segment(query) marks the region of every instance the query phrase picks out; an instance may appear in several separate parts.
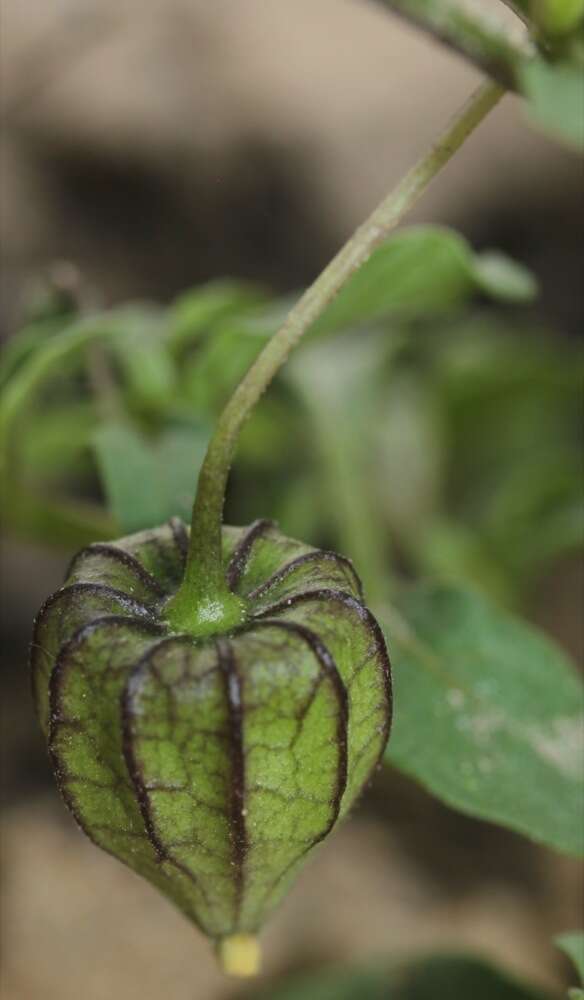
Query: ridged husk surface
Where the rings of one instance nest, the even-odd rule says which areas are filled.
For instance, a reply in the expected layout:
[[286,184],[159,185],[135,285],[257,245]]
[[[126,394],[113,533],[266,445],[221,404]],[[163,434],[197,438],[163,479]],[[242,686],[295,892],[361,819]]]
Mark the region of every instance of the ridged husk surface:
[[32,649],[33,690],[61,794],[81,828],[96,843],[156,885],[211,937],[219,938],[237,931],[255,932],[284,893],[311,848],[322,840],[351,806],[381,756],[388,737],[391,714],[390,669],[383,636],[375,620],[362,603],[360,583],[349,561],[284,537],[270,522],[259,521],[246,528],[224,528],[224,556],[229,586],[248,606],[246,623],[230,634],[203,640],[171,632],[164,622],[164,605],[182,580],[188,539],[184,525],[174,518],[168,525],[111,543],[91,545],[73,559],[64,587],[48,599],[37,618]]

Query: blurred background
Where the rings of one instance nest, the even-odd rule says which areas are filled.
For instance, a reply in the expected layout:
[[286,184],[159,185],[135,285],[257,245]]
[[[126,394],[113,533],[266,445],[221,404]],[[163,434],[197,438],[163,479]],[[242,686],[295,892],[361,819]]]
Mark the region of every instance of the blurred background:
[[[271,0],[149,0],[60,0],[51,4],[4,0],[2,14],[2,246],[0,332],[5,341],[27,323],[78,308],[104,309],[139,301],[138,323],[179,322],[190,307],[184,291],[215,279],[241,280],[226,297],[287,296],[310,281],[361,219],[411,164],[479,79],[476,72],[367,0]],[[529,266],[541,285],[536,304],[504,309],[482,300],[438,317],[406,316],[358,341],[345,334],[350,373],[334,380],[337,394],[322,395],[339,356],[338,341],[312,355],[309,379],[301,355],[247,428],[227,505],[230,523],[274,516],[288,534],[348,551],[371,580],[384,560],[403,576],[446,575],[473,584],[545,629],[581,663],[583,650],[581,532],[574,508],[581,493],[580,419],[582,406],[581,165],[576,156],[527,127],[518,101],[508,96],[420,203],[411,220],[453,225],[478,249],[497,247]],[[351,818],[311,863],[265,932],[265,996],[274,996],[287,977],[340,963],[468,950],[556,995],[568,981],[568,966],[549,941],[555,932],[579,924],[583,885],[577,865],[504,830],[453,813],[396,772],[379,773]],[[58,799],[32,712],[26,667],[32,619],[45,597],[61,584],[68,560],[81,538],[47,545],[15,523],[5,525],[2,563],[2,800],[4,1000],[99,1000],[107,996],[136,1000],[216,1000],[260,996],[260,987],[234,986],[219,975],[207,943],[152,889],[81,838]],[[24,459],[43,481],[96,502],[102,488],[86,442],[98,419],[84,410],[87,387],[75,373],[38,402],[54,415],[32,441],[23,424]],[[377,554],[356,551],[350,515],[329,518],[331,490],[343,483],[343,468],[322,459],[336,448],[318,407],[324,397],[329,413],[366,414],[375,439],[360,439],[348,453],[368,461],[357,478],[384,534]],[[188,448],[202,442],[250,349],[233,355],[232,330],[223,331],[218,355],[204,343],[177,360],[184,368],[177,422],[193,411]],[[144,434],[159,434],[162,409],[130,376],[129,410]],[[75,420],[54,398],[79,406]]]

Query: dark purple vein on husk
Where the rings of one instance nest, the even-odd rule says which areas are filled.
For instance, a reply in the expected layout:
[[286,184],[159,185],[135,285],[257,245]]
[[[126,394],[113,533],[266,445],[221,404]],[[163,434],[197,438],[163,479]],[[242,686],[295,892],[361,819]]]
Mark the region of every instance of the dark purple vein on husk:
[[100,555],[122,564],[125,568],[133,572],[140,581],[147,586],[159,597],[165,596],[166,592],[154,576],[143,565],[136,557],[122,549],[106,543],[94,543],[79,552],[72,560],[67,571],[67,578],[74,571],[78,564],[82,562],[84,558],[89,557],[94,554]]
[[264,899],[272,895],[291,869],[312,849],[330,833],[338,819],[342,800],[348,778],[348,738],[349,708],[347,692],[335,662],[327,647],[312,630],[298,623],[272,619],[255,621],[247,630],[255,630],[258,626],[273,627],[298,635],[311,650],[324,676],[330,678],[339,706],[339,713],[337,723],[337,740],[339,754],[335,792],[331,799],[331,818],[322,831],[310,841],[273,881],[266,891]]
[[230,590],[234,591],[239,583],[247,565],[254,544],[265,532],[275,526],[272,521],[265,519],[258,519],[251,524],[236,546],[230,558],[226,573],[227,584]]
[[122,692],[121,701],[122,744],[124,758],[129,776],[135,791],[146,834],[159,862],[170,864],[182,873],[197,888],[207,905],[211,905],[208,896],[200,882],[189,868],[172,855],[157,834],[150,799],[142,770],[135,755],[133,744],[133,721],[134,715],[133,702],[138,692],[140,684],[151,665],[152,657],[168,645],[173,645],[177,642],[192,646],[192,638],[188,636],[167,636],[142,656],[131,673]]
[[[41,629],[45,626],[47,616],[60,603],[67,600],[74,604],[77,597],[88,594],[107,597],[114,600],[129,612],[126,620],[130,619],[142,622],[152,622],[155,610],[130,597],[123,592],[104,584],[79,582],[65,586],[48,597],[40,609],[34,621],[30,650],[31,688],[34,703],[36,708],[42,665],[39,654],[47,655],[47,652],[39,641]],[[111,612],[97,612],[93,622],[112,616]],[[62,642],[66,642],[77,635],[78,631],[91,623],[85,622]],[[55,653],[56,658],[60,650]],[[50,666],[47,672],[51,673]]]
[[262,596],[269,590],[281,582],[299,567],[311,562],[320,560],[327,561],[334,561],[350,571],[356,585],[359,595],[363,595],[362,583],[352,563],[349,559],[334,552],[325,550],[316,550],[296,557],[285,564],[276,571],[261,584],[246,595],[248,601],[252,602]]
[[235,911],[234,926],[237,927],[243,900],[245,877],[245,862],[248,849],[248,839],[245,818],[245,759],[243,741],[243,730],[242,677],[238,670],[236,660],[231,643],[225,639],[219,639],[215,643],[220,667],[224,680],[229,722],[229,741],[231,768],[230,783],[230,823],[231,841],[235,880]]
[[66,678],[69,657],[86,637],[104,626],[120,626],[126,629],[128,625],[134,625],[142,631],[150,632],[153,636],[160,635],[162,628],[154,623],[115,615],[104,616],[82,626],[61,646],[53,669],[51,673],[49,687],[50,719],[48,741],[48,751],[53,767],[59,792],[77,824],[91,842],[113,856],[118,856],[97,840],[86,823],[66,783],[71,777],[69,770],[59,756],[55,745],[60,728],[66,725],[68,721],[62,709],[61,701],[63,685]]
[[252,617],[253,625],[265,620],[271,615],[284,613],[298,605],[323,601],[336,601],[356,612],[371,633],[373,638],[381,673],[386,709],[383,736],[379,755],[372,768],[367,780],[369,780],[381,758],[390,735],[393,712],[393,697],[391,667],[384,636],[378,622],[368,608],[350,594],[332,589],[323,588],[318,590],[297,593],[261,611],[255,613]]

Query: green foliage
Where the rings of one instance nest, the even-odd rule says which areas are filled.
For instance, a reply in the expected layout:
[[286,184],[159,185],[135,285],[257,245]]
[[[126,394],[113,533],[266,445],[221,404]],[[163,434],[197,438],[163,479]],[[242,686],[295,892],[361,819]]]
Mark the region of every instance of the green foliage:
[[404,593],[398,603],[404,622],[388,615],[385,625],[390,636],[396,674],[396,723],[387,759],[421,782],[442,800],[471,815],[503,824],[545,844],[573,854],[584,854],[584,830],[581,823],[584,798],[584,776],[581,765],[584,742],[584,688],[561,651],[531,628],[504,613],[477,595],[451,587],[422,585]]
[[121,532],[128,533],[141,530],[163,522],[173,516],[189,517],[196,478],[203,460],[210,433],[206,423],[170,427],[158,435],[155,441],[148,441],[128,424],[110,422],[95,430],[94,441],[97,460],[108,503]]
[[[55,504],[61,493],[69,494],[76,470],[79,475],[80,499],[92,485],[92,476],[98,472],[107,502],[122,532],[136,530],[174,514],[186,515],[206,433],[233,388],[285,315],[288,301],[270,301],[256,289],[237,283],[217,282],[183,295],[166,312],[145,304],[128,306],[92,317],[52,316],[16,336],[4,355],[5,388],[0,409],[0,457],[7,473],[4,506],[6,521],[17,529],[23,522],[14,496],[27,489]],[[474,255],[466,240],[443,228],[426,226],[402,230],[373,254],[315,326],[312,337],[356,324],[378,324],[399,317],[401,322],[462,308],[478,290],[498,299],[522,301],[533,292],[533,282],[519,266],[499,257],[494,268],[491,255]],[[269,435],[270,467],[275,454],[282,451],[282,434],[272,428]],[[132,469],[139,469],[145,486],[140,497],[132,496]],[[263,461],[253,436],[247,435],[254,462]],[[193,449],[188,471],[186,467],[189,427]],[[68,517],[54,537],[60,539],[72,520]],[[86,540],[82,533],[71,535],[72,544]],[[281,427],[285,433],[286,417],[282,415]]]
[[537,295],[537,284],[529,271],[518,263],[497,251],[490,251],[476,256],[473,264],[472,273],[477,286],[492,298],[513,303],[527,303],[533,301]]
[[[561,934],[555,938],[555,943],[571,960],[579,976],[582,985],[584,985],[584,931],[574,931]],[[578,989],[573,989],[570,993],[571,1000],[578,1000],[579,996],[583,991]]]
[[[519,322],[494,315],[493,304],[523,306],[536,298],[536,281],[522,266],[494,250],[476,254],[464,238],[442,227],[419,226],[397,232],[357,268],[307,332],[312,343],[290,366],[266,409],[249,424],[235,473],[234,507],[262,503],[302,533],[339,547],[357,560],[375,606],[381,608],[397,670],[397,722],[390,748],[391,680],[383,634],[362,600],[361,583],[348,559],[288,539],[267,520],[219,533],[223,486],[219,490],[215,565],[189,553],[185,524],[213,423],[236,385],[285,316],[289,303],[237,282],[220,282],[187,293],[165,310],[141,303],[92,317],[78,316],[66,288],[31,317],[0,359],[0,455],[3,513],[10,528],[60,544],[133,532],[114,544],[93,544],[72,560],[65,586],[46,602],[37,619],[31,657],[36,707],[64,799],[89,838],[153,883],[213,939],[257,930],[291,883],[308,853],[346,814],[382,757],[453,807],[570,854],[584,853],[582,755],[584,690],[563,654],[535,630],[508,615],[549,562],[581,545],[584,525],[578,422],[583,365],[581,352],[552,350],[545,335],[527,341]],[[532,120],[575,146],[583,146],[584,38],[581,0],[516,0],[531,37],[518,43],[490,18],[457,0],[384,0],[524,97]],[[314,978],[269,996],[327,998],[537,1000],[537,994],[477,960],[433,957],[414,965],[378,966]],[[168,601],[178,593],[193,608],[185,566],[204,579],[216,579],[245,615],[243,622],[221,635],[177,634]],[[575,932],[557,939],[583,975],[584,935]],[[403,589],[395,567],[414,577],[435,576],[439,581]],[[483,315],[470,305],[477,294],[491,301]],[[491,108],[500,91],[491,85],[481,99]],[[199,491],[195,513],[210,499]],[[224,475],[233,450],[227,438]]]
[[480,318],[442,326],[393,326],[386,332],[348,336],[308,346],[291,360],[285,375],[302,398],[314,430],[314,489],[311,516],[361,568],[369,593],[383,594],[388,554],[394,546],[417,574],[436,575],[481,587],[512,606],[550,561],[581,546],[584,518],[581,448],[580,397],[584,366],[580,350],[555,351],[547,340],[502,326],[494,319]]
[[537,989],[518,982],[482,960],[466,956],[445,956],[424,958],[417,962],[401,963],[378,963],[374,965],[330,970],[303,977],[292,983],[270,989],[269,993],[260,993],[256,1000],[299,1000],[393,1000],[481,1000],[546,1000],[546,995]]
[[529,101],[528,109],[533,120],[553,135],[565,139],[578,148],[584,148],[584,115],[583,111],[584,91],[584,72],[581,66],[569,64],[552,65],[539,58],[522,67],[520,78],[523,92]]
[[584,148],[584,47],[583,6],[581,0],[517,0],[510,3],[527,23],[531,38],[524,42],[518,41],[490,11],[488,16],[477,6],[471,8],[461,0],[381,0],[386,6],[407,18],[467,58],[505,86],[518,91],[525,98],[529,117],[551,135],[577,148]]
[[169,309],[167,318],[168,342],[173,355],[180,355],[194,345],[210,331],[233,316],[240,317],[250,308],[262,302],[266,297],[261,291],[243,283],[225,280],[213,282],[206,286],[189,291],[180,296]]
[[494,299],[523,302],[535,298],[536,288],[534,280],[525,270],[502,254],[475,254],[466,240],[451,230],[435,226],[412,226],[397,233],[374,252],[365,265],[358,269],[333,301],[323,312],[313,327],[313,334],[328,333],[375,322],[394,315],[413,317],[441,314],[467,300],[479,289]]
[[287,889],[311,848],[325,837],[349,809],[383,753],[392,716],[389,665],[380,628],[360,601],[360,583],[349,561],[285,538],[266,520],[245,529],[224,528],[224,556],[229,586],[246,605],[246,623],[235,633],[200,642],[167,628],[164,607],[183,577],[187,530],[176,520],[158,529],[83,550],[73,561],[65,585],[48,601],[37,620],[32,650],[35,701],[62,793],[80,826],[93,841],[152,882],[209,935],[217,939],[237,931],[255,931]]
[[[398,717],[389,760],[445,801],[470,814],[506,825],[563,851],[581,848],[576,813],[582,792],[559,746],[581,705],[581,692],[563,657],[535,633],[466,590],[470,584],[510,607],[518,607],[549,563],[581,545],[583,519],[579,409],[584,364],[578,348],[554,345],[548,334],[525,331],[523,313],[503,318],[501,305],[531,300],[535,282],[520,266],[495,253],[475,254],[463,239],[440,227],[413,227],[380,247],[321,318],[243,434],[229,505],[230,517],[243,520],[259,511],[276,516],[285,529],[343,551],[356,560],[374,606],[387,609],[388,634],[398,673]],[[187,519],[197,474],[213,422],[236,383],[285,315],[288,300],[272,300],[247,285],[220,283],[191,291],[165,310],[139,305],[46,327],[8,357],[4,397],[0,409],[0,444],[8,472],[4,503],[8,521],[15,529],[70,545],[152,527],[175,514]],[[39,642],[50,660],[38,653],[37,698],[47,714],[47,674],[57,650],[74,630],[102,615],[136,615],[135,600],[151,608],[158,598],[118,580],[122,596],[94,592],[83,577],[84,598],[64,609]],[[451,585],[419,589],[402,598],[394,563],[415,577],[435,576]],[[103,495],[102,521],[86,507],[98,475]],[[176,572],[155,562],[149,568],[176,590]],[[502,304],[479,312],[472,302],[476,292]],[[185,888],[167,888],[184,909]],[[267,561],[260,570],[262,580],[277,568]],[[119,667],[124,674],[134,662],[132,653]],[[326,617],[310,626],[326,633]]]

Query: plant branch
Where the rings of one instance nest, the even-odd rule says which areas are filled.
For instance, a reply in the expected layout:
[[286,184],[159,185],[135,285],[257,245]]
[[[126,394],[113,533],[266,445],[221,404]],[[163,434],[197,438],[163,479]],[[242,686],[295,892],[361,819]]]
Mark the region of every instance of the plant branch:
[[358,229],[294,306],[282,326],[266,345],[235,390],[219,418],[200,472],[193,512],[190,544],[184,580],[168,607],[168,620],[176,627],[198,631],[213,630],[236,623],[243,611],[234,604],[234,596],[229,593],[222,566],[222,515],[228,475],[241,428],[259,399],[292,350],[349,279],[368,259],[376,247],[381,244],[423,193],[432,180],[501,98],[505,90],[489,81],[481,85],[471,96],[438,140]]
[[[471,8],[460,0],[378,0],[386,7],[431,35],[439,41],[463,56],[507,89],[518,90],[517,67],[534,55],[534,50],[527,40],[511,38],[503,24],[497,22],[483,10]],[[522,2],[515,4],[521,10]]]

